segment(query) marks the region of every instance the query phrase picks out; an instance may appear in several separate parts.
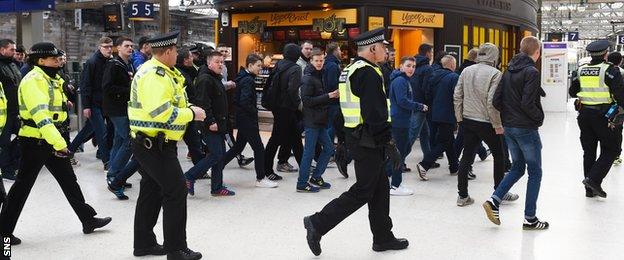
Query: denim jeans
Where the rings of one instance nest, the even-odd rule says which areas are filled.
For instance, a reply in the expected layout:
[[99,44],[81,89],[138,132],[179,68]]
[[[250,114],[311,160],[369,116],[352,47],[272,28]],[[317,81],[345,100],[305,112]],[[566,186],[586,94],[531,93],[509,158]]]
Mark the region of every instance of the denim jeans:
[[323,147],[317,163],[315,170],[312,174],[312,178],[319,179],[325,171],[331,157],[335,153],[333,143],[330,139],[326,128],[315,128],[305,127],[305,142],[303,154],[299,171],[299,175],[297,183],[297,187],[304,187],[310,174],[311,163],[314,157],[317,144],[318,143]]
[[116,176],[121,170],[128,162],[132,153],[130,149],[129,120],[127,116],[120,116],[118,117],[111,117],[109,118],[114,126],[114,138],[110,153],[110,159],[109,170],[107,176],[109,179]]
[[409,131],[409,146],[410,148],[406,157],[411,153],[411,147],[415,144],[416,139],[420,137],[421,148],[423,155],[430,153],[431,148],[430,145],[430,134],[428,124],[426,118],[426,113],[418,111],[412,114],[411,120],[410,124],[411,124]]
[[329,121],[327,128],[326,128],[331,141],[333,142],[335,138],[334,122],[339,112],[340,113],[341,113],[340,106],[339,104],[330,104],[328,107],[328,123]]
[[[392,136],[396,144],[398,150],[402,157],[402,163],[404,163],[407,155],[410,149],[409,134],[409,128],[398,128],[392,127]],[[390,184],[394,187],[399,187],[402,182],[402,169],[392,170],[390,164],[386,164],[387,172],[391,173],[392,180]]]
[[138,162],[134,156],[131,157],[131,158],[125,166],[119,172],[114,178],[111,182],[113,186],[120,186],[126,182],[132,175],[138,171],[140,166]]
[[188,180],[193,181],[197,178],[206,173],[208,169],[211,169],[211,191],[215,192],[219,190],[223,187],[223,159],[225,152],[225,148],[224,135],[220,133],[210,132],[204,133],[203,136],[204,141],[207,146],[210,153],[206,157],[202,159],[190,169],[186,172],[185,176]]
[[6,123],[0,135],[0,168],[3,173],[8,175],[10,174],[14,174],[18,168],[20,155],[19,149],[19,145],[17,139],[11,140],[11,137],[14,133],[16,136],[20,128],[20,121],[17,116],[9,115],[7,119]]
[[504,196],[511,188],[524,174],[526,169],[528,173],[528,178],[526,194],[525,209],[525,218],[532,218],[536,216],[536,203],[538,198],[541,182],[542,175],[541,156],[541,152],[542,146],[538,130],[518,128],[505,127],[505,137],[512,159],[512,166],[510,171],[505,176],[491,197],[500,202]]
[[78,147],[89,140],[92,133],[95,133],[96,140],[98,144],[97,157],[101,158],[103,163],[107,163],[109,160],[109,149],[107,145],[106,136],[106,126],[103,114],[101,108],[95,106],[91,108],[91,117],[89,118],[84,126],[78,133],[72,142],[68,147],[69,151],[74,154]]

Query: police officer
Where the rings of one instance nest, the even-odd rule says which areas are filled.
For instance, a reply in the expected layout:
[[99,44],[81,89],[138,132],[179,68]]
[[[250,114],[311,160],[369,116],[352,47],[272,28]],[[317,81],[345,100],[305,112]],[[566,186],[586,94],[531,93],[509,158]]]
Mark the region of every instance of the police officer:
[[[586,197],[598,196],[606,198],[606,192],[602,189],[601,185],[613,162],[621,151],[621,142],[622,126],[609,124],[609,119],[606,115],[613,104],[624,104],[624,89],[621,84],[622,80],[619,69],[613,65],[605,61],[610,43],[606,40],[599,40],[589,44],[586,48],[592,58],[590,63],[579,68],[577,77],[573,79],[568,93],[573,97],[578,97],[577,108],[579,112],[577,120],[581,132],[580,139],[584,153],[584,183],[586,190]],[[600,147],[600,156],[596,160],[598,144]]]
[[[7,102],[6,97],[4,93],[4,89],[2,84],[0,81],[0,132],[2,132],[7,120]],[[6,193],[3,184],[1,173],[0,174],[0,208],[4,202],[6,197]]]
[[[148,43],[152,49],[153,57],[141,66],[133,79],[128,112],[132,141],[132,151],[140,166],[139,172],[142,176],[135,214],[134,231],[134,255],[138,256],[167,254],[167,259],[200,259],[202,255],[189,249],[186,242],[187,191],[182,169],[177,158],[177,142],[182,138],[188,123],[192,121],[204,121],[205,111],[188,103],[184,88],[184,77],[175,67],[177,56],[177,43],[179,32],[173,32],[161,36],[149,39]],[[164,247],[157,244],[153,229],[157,221],[161,206],[163,210]]]
[[346,192],[326,205],[320,212],[304,218],[304,226],[307,230],[307,238],[308,244],[313,254],[320,255],[321,251],[320,242],[321,237],[350,215],[364,205],[368,204],[370,225],[373,235],[373,250],[378,251],[406,249],[409,243],[406,239],[396,239],[392,232],[392,222],[389,216],[389,183],[385,170],[385,162],[388,158],[396,170],[401,166],[401,157],[391,137],[391,127],[389,122],[388,107],[381,68],[377,64],[384,61],[387,50],[384,37],[385,29],[380,28],[362,34],[355,40],[358,50],[358,56],[353,64],[344,69],[339,80],[340,104],[343,115],[347,146],[353,157],[355,169],[356,183]]
[[18,135],[22,157],[15,182],[8,193],[5,204],[0,214],[0,231],[3,236],[12,238],[11,244],[19,244],[21,241],[12,235],[21,212],[36,179],[43,166],[47,168],[57,181],[71,206],[83,224],[83,233],[87,234],[110,223],[112,219],[108,217],[104,218],[95,218],[96,211],[86,203],[70,162],[67,144],[62,135],[62,124],[68,118],[66,107],[67,100],[62,88],[64,81],[58,74],[60,67],[60,63],[58,59],[60,52],[52,43],[43,42],[32,45],[27,62],[35,67],[26,74],[20,84],[18,91],[19,112],[22,122]]

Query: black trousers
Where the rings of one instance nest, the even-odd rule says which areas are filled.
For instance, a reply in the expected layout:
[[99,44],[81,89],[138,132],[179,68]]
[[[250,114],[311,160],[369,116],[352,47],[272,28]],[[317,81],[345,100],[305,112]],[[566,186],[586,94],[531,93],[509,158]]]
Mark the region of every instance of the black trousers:
[[204,156],[200,135],[197,129],[197,122],[190,122],[187,126],[183,138],[184,141],[187,145],[191,158],[193,164],[197,164]]
[[325,206],[322,210],[311,217],[312,223],[319,232],[324,235],[353,213],[366,204],[368,204],[369,212],[369,220],[370,228],[373,234],[373,243],[381,243],[389,241],[395,238],[392,232],[392,221],[389,215],[389,182],[385,171],[384,156],[383,148],[367,148],[357,145],[351,137],[347,137],[347,144],[353,156],[356,178],[356,182],[349,190],[345,192]]
[[142,177],[139,195],[135,212],[134,227],[134,249],[143,249],[152,247],[157,244],[156,237],[153,231],[162,206],[163,214],[164,248],[168,252],[187,248],[186,237],[187,203],[187,193],[185,181],[177,156],[177,147],[175,142],[169,142],[163,145],[162,152],[155,144],[150,150],[132,138],[132,151],[140,166],[139,172]]
[[254,153],[254,159],[255,169],[257,176],[257,180],[262,180],[265,176],[265,153],[264,146],[259,133],[258,123],[254,119],[248,118],[238,118],[237,123],[238,131],[236,136],[236,140],[233,147],[228,150],[224,157],[224,166],[226,165],[239,154],[243,151],[247,143],[249,143]]
[[464,119],[462,123],[464,128],[464,152],[462,155],[459,166],[458,177],[458,184],[459,196],[464,197],[468,196],[468,173],[471,163],[474,159],[478,147],[481,141],[484,141],[489,147],[494,159],[493,171],[494,177],[494,189],[496,189],[504,177],[505,167],[505,160],[502,141],[503,135],[497,135],[492,125],[488,123]]
[[1,177],[0,180],[0,209],[3,203],[4,203],[6,198],[6,194],[2,179]]
[[298,119],[295,112],[285,109],[279,109],[273,111],[274,118],[274,122],[271,136],[266,146],[265,163],[265,171],[268,176],[273,172],[273,162],[279,146],[286,148],[291,147],[296,159],[297,163],[300,163],[303,153],[303,145],[298,125]]
[[[613,129],[609,128],[607,118],[605,118],[603,111],[585,108],[581,110],[577,119],[580,130],[580,140],[584,153],[583,157],[584,175],[588,179],[595,184],[601,185],[603,180],[609,171],[614,161],[621,152],[622,134],[622,127],[619,126]],[[600,155],[597,159],[597,150],[599,144],[600,146]]]
[[20,160],[19,170],[15,182],[9,191],[4,205],[0,214],[0,226],[2,235],[9,235],[13,234],[16,224],[27,199],[39,173],[44,166],[47,168],[59,184],[66,198],[82,223],[92,219],[96,215],[96,211],[89,205],[86,202],[68,158],[61,158],[54,156],[52,146],[41,139],[19,137],[19,141],[22,154],[22,160]]
[[425,155],[421,163],[428,171],[441,153],[445,153],[450,167],[450,171],[453,172],[457,171],[458,165],[458,161],[457,156],[454,149],[454,136],[455,124],[436,122],[432,122],[435,126],[436,132],[435,130],[436,135],[431,137],[434,141],[429,154]]

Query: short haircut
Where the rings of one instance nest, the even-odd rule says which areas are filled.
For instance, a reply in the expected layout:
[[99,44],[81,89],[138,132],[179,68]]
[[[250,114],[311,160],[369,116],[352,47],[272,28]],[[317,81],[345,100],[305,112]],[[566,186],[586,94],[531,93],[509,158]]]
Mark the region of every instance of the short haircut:
[[13,40],[9,39],[0,39],[0,48],[5,48],[9,45],[11,44],[15,44],[15,42]]
[[387,46],[388,52],[388,53],[395,52],[396,52],[395,47],[394,49],[393,45],[389,45]]
[[437,52],[436,53],[436,54],[434,58],[434,64],[441,64],[441,61],[443,57],[447,55],[448,54],[444,51],[439,51]]
[[249,66],[250,64],[254,64],[258,62],[264,60],[258,54],[252,53],[246,57],[246,66]]
[[223,57],[223,53],[222,55],[219,51],[213,51],[215,50],[211,51],[206,55],[206,60],[212,60],[212,58],[217,57]]
[[20,45],[17,45],[16,50],[17,53],[25,53],[25,49],[24,46]]
[[450,55],[446,55],[442,57],[440,62],[444,68],[449,68],[451,65],[456,64],[456,58]]
[[319,48],[314,48],[311,53],[311,56],[309,57],[319,56],[323,56],[326,54]]
[[147,42],[149,39],[149,37],[145,36],[143,36],[139,38],[139,43],[138,41],[139,45],[138,48],[141,49],[143,48],[145,44],[149,44]]
[[168,50],[172,49],[178,46],[173,45],[171,46],[160,48],[154,48],[152,49],[152,53],[156,55],[162,55]]
[[412,56],[405,56],[400,59],[400,63],[402,66],[405,62],[410,61],[414,62],[416,61],[414,57]]
[[541,43],[539,39],[534,36],[527,36],[522,39],[520,43],[520,52],[524,53],[528,55],[532,55],[539,51],[541,47]]
[[98,42],[99,45],[104,44],[114,43],[113,42],[113,40],[109,37],[108,37],[104,36],[106,37],[101,37]]
[[424,43],[419,46],[418,53],[421,55],[425,55],[433,50],[433,46],[429,44]]
[[189,49],[187,48],[180,48],[178,51],[178,55],[176,60],[176,64],[183,64],[184,60],[187,59],[190,55]]
[[224,44],[226,43],[218,43],[217,46],[217,48],[228,47]]
[[476,47],[472,48],[468,53],[467,56],[467,60],[474,61],[476,60],[478,54],[478,50],[480,50]]
[[619,66],[622,62],[622,58],[623,60],[622,54],[619,52],[613,52],[609,54],[607,60],[611,63],[617,66]]
[[308,40],[306,40],[302,42],[300,46],[303,47],[303,45],[308,44],[309,44],[313,46],[314,46],[312,42]]
[[117,38],[115,42],[115,46],[120,46],[126,41],[133,42],[130,38],[123,36],[121,36]]
[[339,47],[339,45],[337,43],[333,42],[329,43],[328,43],[326,47],[326,53],[329,54],[333,54]]

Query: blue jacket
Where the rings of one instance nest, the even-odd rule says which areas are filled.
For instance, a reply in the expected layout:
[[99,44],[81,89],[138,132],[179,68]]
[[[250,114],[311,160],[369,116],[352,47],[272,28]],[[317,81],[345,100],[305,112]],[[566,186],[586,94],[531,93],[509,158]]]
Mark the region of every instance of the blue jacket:
[[389,97],[391,105],[390,111],[392,127],[397,128],[409,128],[411,115],[415,111],[419,111],[423,110],[423,104],[414,101],[413,92],[410,83],[410,78],[405,73],[395,69],[390,76],[390,84]]
[[431,111],[432,121],[444,123],[455,124],[456,120],[454,110],[454,93],[455,87],[459,78],[459,74],[447,69],[438,69],[433,72],[428,83],[434,91],[432,97],[432,104]]
[[82,72],[80,86],[83,108],[89,108],[96,107],[101,108],[103,99],[102,86],[104,71],[109,58],[104,57],[98,49],[85,64]]
[[431,74],[432,70],[431,66],[429,64],[430,60],[426,56],[420,55],[415,56],[416,62],[416,67],[414,75],[411,77],[410,81],[412,88],[414,97],[414,101],[420,103],[425,103],[426,92],[425,91],[425,81],[430,74]]
[[134,51],[131,57],[132,63],[134,68],[138,71],[139,67],[148,60],[148,57],[147,57],[142,53],[139,51]]
[[[341,73],[340,65],[340,61],[332,54],[328,54],[325,59],[323,67],[323,74],[322,76],[324,84],[324,89],[325,93],[328,93],[338,89],[339,78]],[[331,99],[330,104],[339,104],[339,99]]]

